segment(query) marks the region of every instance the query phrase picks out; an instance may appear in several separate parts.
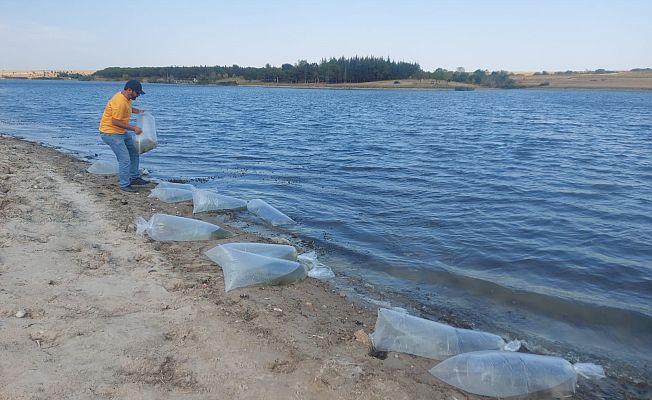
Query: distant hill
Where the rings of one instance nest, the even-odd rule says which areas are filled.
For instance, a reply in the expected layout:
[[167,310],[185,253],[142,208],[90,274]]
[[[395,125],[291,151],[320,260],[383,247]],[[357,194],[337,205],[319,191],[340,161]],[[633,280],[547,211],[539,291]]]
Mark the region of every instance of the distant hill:
[[94,70],[71,70],[67,71],[55,70],[0,70],[0,78],[30,79],[61,79],[66,77],[89,76],[93,75],[96,71]]
[[577,72],[573,71],[559,72],[515,73],[510,76],[514,81],[516,85],[531,88],[566,88],[589,89],[632,89],[652,90],[652,69],[636,69],[629,71],[610,71],[600,70],[588,72]]

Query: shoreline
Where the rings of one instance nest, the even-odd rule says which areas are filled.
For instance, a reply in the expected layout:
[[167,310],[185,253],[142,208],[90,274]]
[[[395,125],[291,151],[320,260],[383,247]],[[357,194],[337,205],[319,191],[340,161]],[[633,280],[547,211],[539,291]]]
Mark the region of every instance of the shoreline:
[[[359,329],[369,334],[375,323],[376,308],[362,306],[327,284],[310,278],[293,285],[256,287],[224,292],[223,273],[203,252],[226,241],[274,241],[228,227],[232,215],[193,215],[189,203],[167,204],[147,197],[148,189],[136,194],[119,192],[114,178],[85,173],[88,163],[33,142],[0,136],[0,158],[2,162],[0,220],[2,224],[0,270],[0,344],[4,349],[0,365],[0,399],[29,398],[38,393],[43,398],[154,398],[182,396],[196,399],[231,398],[398,399],[454,397],[476,399],[438,381],[427,372],[434,361],[398,353],[383,361],[368,355],[368,346],[354,338]],[[147,219],[155,212],[182,215],[217,223],[236,233],[231,239],[196,242],[158,242],[136,235],[134,221],[139,215]],[[26,314],[22,319],[15,316],[22,309]]]
[[[94,398],[135,398],[145,395],[191,394],[195,398],[213,398],[217,392],[232,398],[453,398],[479,399],[446,385],[427,373],[436,361],[394,352],[385,361],[369,356],[367,346],[354,338],[356,331],[373,332],[377,309],[328,284],[309,278],[295,285],[240,289],[225,294],[221,270],[203,254],[217,244],[232,241],[286,242],[239,231],[228,224],[238,217],[232,214],[192,214],[191,203],[168,204],[146,197],[150,190],[130,195],[117,191],[116,178],[86,174],[88,163],[36,143],[0,135],[0,157],[3,161],[0,221],[8,228],[0,239],[3,255],[0,266],[0,280],[5,291],[0,291],[0,330],[5,332],[4,344],[13,343],[0,370],[12,365],[25,366],[18,384],[0,374],[0,399],[43,390],[42,378],[67,383],[44,388],[64,399],[85,391],[88,384],[75,379],[78,359],[97,358],[84,365],[93,385]],[[157,242],[135,235],[134,221],[138,215],[147,219],[156,211],[214,222],[238,234],[231,239],[206,242]],[[580,383],[575,399],[609,398],[616,393],[612,383]],[[54,269],[42,265],[64,254],[70,263]],[[19,307],[29,312],[25,320],[13,317]],[[306,249],[298,237],[292,237],[291,244]],[[64,364],[58,371],[51,371],[48,363]],[[109,295],[97,295],[97,290],[86,290],[82,282]],[[267,391],[270,385],[281,392],[271,397]],[[110,330],[110,344],[99,340]],[[132,340],[148,348],[132,348]],[[215,376],[230,380],[226,382],[214,382]],[[43,360],[43,365],[33,365],[32,359]],[[137,323],[128,317],[137,315]]]
[[[471,84],[450,81],[434,81],[430,79],[407,79],[358,83],[340,83],[336,84],[314,83],[272,83],[256,81],[248,81],[237,78],[232,78],[212,83],[197,83],[180,81],[176,82],[149,82],[145,77],[142,82],[160,84],[229,87],[233,86],[275,88],[347,90],[419,90],[452,91],[519,90],[525,89],[546,90],[587,90],[652,91],[652,72],[620,72],[607,74],[576,73],[571,75],[557,74],[540,75],[515,73],[512,77],[518,87],[510,88],[493,88]],[[62,78],[30,77],[22,76],[0,76],[0,80],[68,80],[85,81],[76,79]],[[102,79],[94,79],[88,81],[105,82],[122,82],[122,80]]]

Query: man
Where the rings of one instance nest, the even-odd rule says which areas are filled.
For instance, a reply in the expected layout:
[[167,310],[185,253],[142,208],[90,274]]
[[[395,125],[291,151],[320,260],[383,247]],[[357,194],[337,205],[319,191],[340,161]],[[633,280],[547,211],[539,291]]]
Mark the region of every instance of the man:
[[129,124],[132,112],[138,114],[143,113],[144,110],[132,107],[132,102],[139,96],[145,93],[140,82],[136,80],[129,80],[125,85],[123,90],[115,94],[109,101],[106,106],[101,119],[99,129],[102,140],[111,147],[117,158],[119,169],[119,189],[126,192],[138,192],[133,186],[149,184],[149,182],[140,177],[139,168],[139,153],[134,144],[134,132],[137,136],[142,133],[142,128]]

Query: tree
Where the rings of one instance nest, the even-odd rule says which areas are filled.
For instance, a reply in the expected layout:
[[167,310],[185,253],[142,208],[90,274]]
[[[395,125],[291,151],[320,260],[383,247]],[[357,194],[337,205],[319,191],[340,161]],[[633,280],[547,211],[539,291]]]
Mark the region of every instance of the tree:
[[335,83],[364,82],[416,78],[421,79],[425,78],[448,82],[452,81],[494,87],[516,87],[507,71],[488,71],[479,69],[471,73],[466,73],[463,67],[459,67],[454,71],[438,68],[432,72],[423,71],[419,64],[402,61],[395,61],[390,58],[367,56],[361,57],[357,55],[351,58],[340,57],[322,58],[319,63],[309,63],[305,60],[298,60],[295,65],[284,63],[278,68],[267,63],[263,68],[249,67],[241,67],[235,64],[231,66],[205,66],[181,67],[177,66],[128,68],[108,67],[95,73],[92,78],[115,79],[128,79],[133,78],[146,79],[151,82],[188,82],[211,83],[230,77],[239,77],[246,80],[257,80],[267,82],[307,83],[312,82]]

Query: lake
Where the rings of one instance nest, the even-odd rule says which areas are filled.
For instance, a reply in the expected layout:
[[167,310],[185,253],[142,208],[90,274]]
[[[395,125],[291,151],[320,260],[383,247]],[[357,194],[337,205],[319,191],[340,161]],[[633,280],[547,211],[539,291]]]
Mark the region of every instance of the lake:
[[[619,373],[649,377],[652,354],[652,92],[632,91],[480,90],[469,92],[400,90],[340,90],[143,84],[146,94],[133,103],[156,116],[160,147],[141,157],[141,164],[156,178],[184,180],[242,199],[262,198],[298,222],[290,231],[253,227],[267,234],[300,237],[338,274],[338,285],[375,301],[388,301],[394,306],[405,306],[414,313],[433,318],[452,315],[458,321],[513,339],[523,339],[530,350],[600,363]],[[105,103],[125,82],[28,81],[0,80],[0,133],[42,142],[83,158],[112,159],[112,152],[99,139],[97,128]],[[243,216],[249,227],[256,221]]]

